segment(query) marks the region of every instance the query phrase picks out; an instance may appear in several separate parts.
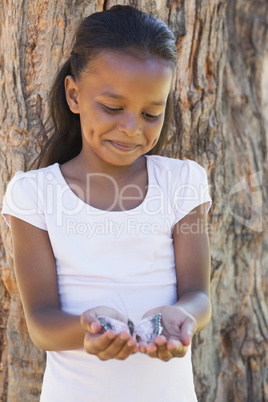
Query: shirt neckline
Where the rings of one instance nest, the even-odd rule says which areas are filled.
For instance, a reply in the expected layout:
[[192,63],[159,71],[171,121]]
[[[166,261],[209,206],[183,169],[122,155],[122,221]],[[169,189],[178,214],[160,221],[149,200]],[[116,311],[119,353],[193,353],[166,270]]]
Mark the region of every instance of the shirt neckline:
[[56,166],[56,172],[60,180],[66,187],[67,188],[70,195],[74,200],[83,206],[97,212],[102,213],[109,213],[118,214],[136,212],[134,211],[140,210],[149,197],[149,195],[151,187],[152,178],[151,165],[151,161],[148,155],[144,155],[146,159],[146,163],[148,182],[148,186],[147,191],[144,198],[140,204],[136,207],[131,209],[121,210],[105,210],[94,207],[84,201],[75,194],[70,187],[64,177],[62,173],[60,168],[60,164],[57,162],[53,165]]

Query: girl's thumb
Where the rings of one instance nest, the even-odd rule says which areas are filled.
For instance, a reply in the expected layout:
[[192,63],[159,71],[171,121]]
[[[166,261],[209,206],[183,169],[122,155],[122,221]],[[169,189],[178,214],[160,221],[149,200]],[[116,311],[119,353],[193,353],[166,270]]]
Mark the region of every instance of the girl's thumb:
[[101,324],[96,317],[92,316],[90,313],[86,312],[84,312],[81,316],[80,320],[81,324],[85,330],[94,334],[99,332],[101,328]]
[[187,319],[186,319],[181,328],[180,337],[181,342],[186,346],[189,346],[191,342],[191,340],[196,330],[197,326],[196,320],[193,318],[189,318]]

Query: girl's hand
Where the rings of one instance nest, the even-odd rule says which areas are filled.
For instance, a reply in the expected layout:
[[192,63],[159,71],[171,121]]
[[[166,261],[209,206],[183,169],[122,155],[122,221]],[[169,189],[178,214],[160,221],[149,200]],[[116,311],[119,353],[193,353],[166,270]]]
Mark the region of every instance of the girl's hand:
[[147,343],[149,344],[140,343],[139,348],[140,352],[145,353],[151,357],[156,357],[163,361],[167,361],[174,357],[182,357],[185,355],[197,328],[197,322],[194,317],[181,307],[177,305],[178,306],[164,306],[150,310],[142,317],[145,318],[153,314],[162,313],[162,322],[163,330],[162,334],[155,339],[155,343]]
[[128,332],[121,332],[118,334],[111,330],[102,332],[103,327],[96,317],[100,316],[104,316],[116,319],[126,323],[127,319],[115,309],[107,307],[98,307],[96,308],[90,309],[84,312],[81,317],[81,323],[86,332],[84,340],[84,347],[87,353],[95,355],[101,360],[117,359],[122,360],[126,359],[129,355],[138,351],[137,342]]

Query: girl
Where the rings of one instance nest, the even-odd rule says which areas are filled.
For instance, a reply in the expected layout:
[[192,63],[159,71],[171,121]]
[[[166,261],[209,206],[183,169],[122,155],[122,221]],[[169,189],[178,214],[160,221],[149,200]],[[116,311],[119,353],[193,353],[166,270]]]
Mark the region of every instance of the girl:
[[164,23],[129,6],[115,6],[109,10],[89,16],[79,26],[71,54],[56,77],[50,99],[51,135],[40,156],[37,170],[17,173],[8,185],[2,212],[12,231],[16,275],[30,335],[37,346],[47,351],[47,362],[41,397],[41,402],[106,401],[169,401],[196,402],[192,373],[190,344],[193,335],[206,326],[210,318],[209,283],[210,262],[208,238],[205,228],[206,216],[211,200],[207,190],[206,173],[197,163],[156,156],[160,151],[166,138],[171,114],[170,91],[176,65],[176,47],[173,35]]

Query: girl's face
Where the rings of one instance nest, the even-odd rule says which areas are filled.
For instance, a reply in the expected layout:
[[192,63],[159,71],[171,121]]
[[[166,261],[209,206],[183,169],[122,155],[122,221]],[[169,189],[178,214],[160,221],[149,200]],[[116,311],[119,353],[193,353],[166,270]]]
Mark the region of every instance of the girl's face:
[[162,60],[157,58],[145,59],[138,58],[118,52],[106,52],[98,56],[91,65],[90,72],[77,83],[71,75],[65,78],[66,99],[72,112],[80,115],[83,145],[82,150],[88,161],[103,162],[118,166],[124,166],[132,164],[138,157],[148,152],[156,145],[164,122],[165,108],[172,81],[172,69]]

